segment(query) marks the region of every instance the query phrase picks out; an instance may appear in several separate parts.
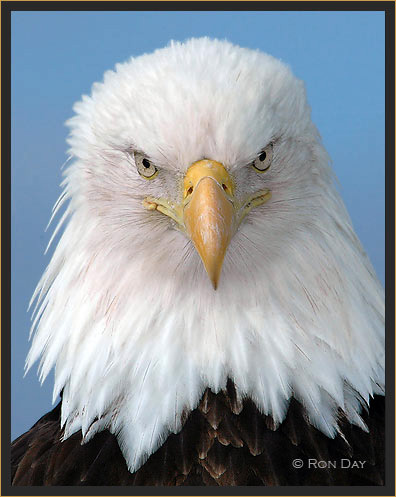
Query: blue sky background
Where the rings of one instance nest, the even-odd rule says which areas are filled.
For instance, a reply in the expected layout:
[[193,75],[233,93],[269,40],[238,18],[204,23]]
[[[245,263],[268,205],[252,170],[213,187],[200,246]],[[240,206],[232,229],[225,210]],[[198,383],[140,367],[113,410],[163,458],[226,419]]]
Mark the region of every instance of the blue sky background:
[[51,256],[43,254],[51,234],[44,232],[53,205],[60,193],[61,167],[66,159],[66,129],[63,124],[72,114],[72,105],[84,94],[89,93],[92,83],[101,79],[105,70],[113,68],[116,63],[166,45],[171,39],[182,40],[192,37],[207,36],[226,39],[239,45],[262,50],[288,63],[296,75],[305,81],[313,118],[322,136],[340,184],[340,190],[351,216],[355,228],[374,265],[380,279],[384,284],[384,12],[73,12],[12,12],[12,439],[26,431],[37,419],[51,408],[52,376],[40,387],[34,367],[23,380],[23,367],[28,348],[30,316],[26,308],[36,285]]

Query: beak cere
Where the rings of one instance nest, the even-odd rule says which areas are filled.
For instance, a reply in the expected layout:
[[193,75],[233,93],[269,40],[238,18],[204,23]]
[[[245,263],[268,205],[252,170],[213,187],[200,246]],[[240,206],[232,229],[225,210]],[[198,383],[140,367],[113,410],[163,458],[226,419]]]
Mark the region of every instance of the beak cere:
[[261,190],[249,195],[240,202],[234,196],[235,190],[233,180],[223,165],[213,160],[204,159],[194,163],[188,169],[184,178],[184,192],[182,204],[176,203],[165,198],[146,197],[143,201],[143,207],[150,211],[156,210],[169,217],[179,226],[181,230],[188,234],[200,256],[206,270],[215,290],[217,289],[223,262],[229,242],[243,220],[252,209],[264,204],[271,199],[271,191],[267,189]]
[[215,161],[203,160],[192,165],[187,171],[184,182],[185,199],[184,204],[184,223],[186,230],[202,260],[204,266],[215,290],[218,285],[222,265],[227,248],[233,235],[234,224],[234,207],[232,203],[233,184],[229,175],[223,165]]

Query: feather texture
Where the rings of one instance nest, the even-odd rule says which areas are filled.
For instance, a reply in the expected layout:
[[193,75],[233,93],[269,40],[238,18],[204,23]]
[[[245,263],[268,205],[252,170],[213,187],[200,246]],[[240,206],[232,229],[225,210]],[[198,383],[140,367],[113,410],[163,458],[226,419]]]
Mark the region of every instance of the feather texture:
[[[384,485],[384,399],[378,396],[373,400],[370,410],[370,416],[364,415],[370,430],[370,435],[351,425],[344,419],[341,424],[347,440],[337,436],[333,441],[307,423],[302,407],[296,401],[292,401],[287,417],[276,431],[268,427],[268,418],[260,413],[250,400],[245,399],[239,415],[233,412],[233,402],[231,397],[235,391],[233,384],[229,380],[226,391],[215,394],[208,389],[201,400],[198,408],[191,412],[179,434],[170,436],[164,444],[140,469],[133,473],[129,472],[115,437],[105,430],[98,434],[88,443],[81,446],[81,432],[76,433],[62,443],[59,425],[60,415],[60,405],[44,417],[28,432],[15,441],[12,448],[12,483],[17,486],[28,485],[144,485],[163,486],[186,485],[232,486],[259,485]],[[294,469],[293,460],[301,459],[303,467]],[[213,417],[219,420],[217,428],[213,428]],[[216,416],[209,415],[213,409],[217,412]]]
[[[331,439],[341,432],[340,413],[350,422],[366,430],[360,411],[373,395],[384,393],[384,292],[355,234],[341,198],[335,188],[326,153],[311,119],[303,85],[283,63],[265,54],[204,38],[170,46],[116,66],[75,107],[76,114],[69,122],[72,160],[65,171],[64,192],[56,208],[69,201],[60,223],[68,223],[34,295],[37,304],[27,370],[38,360],[41,381],[55,368],[54,398],[63,390],[61,417],[64,442],[81,431],[83,443],[88,443],[103,429],[115,434],[130,471],[134,474],[171,434],[180,432],[185,419],[195,411],[207,388],[216,394],[225,389],[229,377],[237,387],[230,407],[235,416],[247,397],[254,405],[252,433],[243,435],[230,424],[228,439],[210,437],[199,442],[207,482],[223,477],[225,446],[235,450],[251,436],[249,451],[252,457],[269,457],[258,434],[278,427],[284,421],[292,399],[303,405],[307,421]],[[168,216],[141,208],[145,196],[181,201],[183,176],[190,164],[207,156],[221,162],[235,180],[237,200],[264,187],[272,192],[271,200],[250,212],[232,239],[224,261],[219,289],[214,292],[192,243]],[[200,410],[213,435],[223,424],[232,423],[216,399]],[[143,152],[160,169],[155,181],[144,181],[135,169],[133,150]],[[249,164],[270,141],[273,145],[273,162],[267,174],[258,176]],[[292,440],[299,444],[299,434],[290,427]],[[177,469],[184,475],[189,465]]]

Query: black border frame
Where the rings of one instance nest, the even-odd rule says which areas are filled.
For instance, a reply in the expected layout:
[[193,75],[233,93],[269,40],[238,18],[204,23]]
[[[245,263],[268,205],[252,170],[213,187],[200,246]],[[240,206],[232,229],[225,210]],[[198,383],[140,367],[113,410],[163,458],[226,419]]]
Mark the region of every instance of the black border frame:
[[[1,133],[1,189],[2,279],[1,284],[2,298],[1,377],[2,423],[1,458],[1,495],[363,495],[395,495],[395,400],[394,395],[395,381],[395,340],[394,336],[395,322],[395,141],[395,3],[391,1],[316,1],[220,1],[93,1],[1,1],[1,94],[2,98]],[[11,292],[11,129],[11,12],[16,11],[129,11],[133,10],[182,11],[204,10],[233,11],[255,10],[276,11],[385,11],[385,137],[386,141],[385,152],[386,177],[385,194],[385,212],[386,310],[386,348],[387,354],[386,367],[387,387],[386,410],[386,482],[384,486],[331,486],[231,487],[155,487],[141,486],[131,487],[109,486],[68,487],[64,486],[50,487],[14,487],[10,485],[10,456],[11,388],[10,384],[11,340],[10,298]]]

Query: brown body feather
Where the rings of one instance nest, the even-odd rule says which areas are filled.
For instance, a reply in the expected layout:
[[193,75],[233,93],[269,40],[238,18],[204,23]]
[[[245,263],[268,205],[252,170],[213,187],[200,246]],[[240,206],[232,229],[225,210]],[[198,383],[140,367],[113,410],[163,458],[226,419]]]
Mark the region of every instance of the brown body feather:
[[[330,439],[306,422],[300,404],[293,400],[290,405],[286,420],[275,430],[271,419],[261,414],[250,400],[238,401],[233,384],[229,380],[226,391],[216,394],[207,389],[198,407],[189,415],[180,433],[169,437],[138,471],[132,474],[128,470],[115,436],[106,431],[97,434],[89,443],[81,446],[81,431],[61,443],[60,414],[60,404],[52,411],[44,416],[27,432],[12,443],[12,485],[144,485],[163,486],[186,485],[192,486],[299,485],[384,485],[384,397],[374,397],[369,412],[363,415],[370,431],[366,432],[341,420],[342,431],[345,439],[340,436]],[[317,467],[312,460],[323,461],[337,467]],[[303,468],[294,468],[292,462],[300,458],[303,463]],[[363,467],[354,461],[365,461]]]

